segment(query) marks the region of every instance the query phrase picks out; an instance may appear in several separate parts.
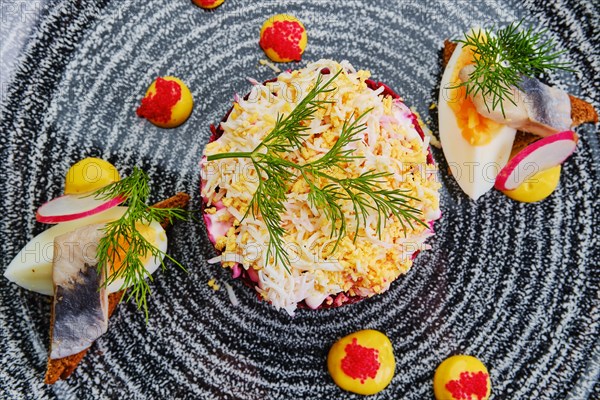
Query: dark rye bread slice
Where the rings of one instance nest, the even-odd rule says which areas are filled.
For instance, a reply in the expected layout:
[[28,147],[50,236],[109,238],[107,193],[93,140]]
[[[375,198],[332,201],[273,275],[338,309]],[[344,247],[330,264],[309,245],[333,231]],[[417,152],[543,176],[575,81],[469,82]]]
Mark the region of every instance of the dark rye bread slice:
[[[599,120],[597,112],[591,104],[583,100],[569,94],[571,105],[571,116],[574,127],[586,123],[598,123]],[[445,39],[444,43],[443,54],[443,67],[445,68],[458,44]],[[523,135],[519,135],[528,137],[532,140],[539,137],[526,133]]]
[[[89,349],[89,348],[76,354],[58,359],[52,359],[48,356],[47,369],[44,382],[47,384],[53,384],[59,380],[67,379],[77,367]],[[191,197],[185,193],[181,192],[170,198],[154,204],[154,207],[161,208],[186,208]],[[108,295],[109,304],[108,309],[108,317],[112,315],[126,291],[120,291]],[[52,329],[54,321],[54,315],[52,310],[51,313],[50,336],[52,343]],[[166,229],[169,225],[169,221],[162,221],[161,224]]]

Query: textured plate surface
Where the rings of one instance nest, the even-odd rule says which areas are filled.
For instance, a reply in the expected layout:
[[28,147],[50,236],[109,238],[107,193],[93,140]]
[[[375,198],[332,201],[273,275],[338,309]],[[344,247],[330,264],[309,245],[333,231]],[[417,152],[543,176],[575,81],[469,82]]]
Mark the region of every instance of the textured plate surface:
[[[599,229],[600,148],[596,126],[579,129],[581,139],[576,153],[564,167],[559,190],[542,204],[520,204],[493,191],[476,203],[468,200],[450,176],[441,151],[434,154],[441,168],[443,218],[431,243],[434,249],[419,256],[412,271],[397,281],[387,293],[356,305],[328,311],[298,311],[294,319],[260,302],[238,282],[231,283],[241,305],[233,308],[224,289],[214,293],[206,284],[211,277],[227,282],[227,272],[204,261],[214,256],[203,226],[193,223],[180,224],[171,231],[170,252],[188,266],[189,274],[173,268],[155,275],[148,326],[132,304],[122,304],[110,322],[109,332],[94,346],[71,378],[50,387],[43,384],[48,342],[49,300],[0,279],[0,398],[61,398],[359,399],[338,389],[327,375],[325,360],[330,345],[338,338],[358,329],[377,328],[392,337],[398,370],[390,386],[377,399],[432,399],[431,381],[436,365],[451,354],[466,353],[480,357],[491,371],[494,399],[599,399],[600,276]],[[547,27],[578,73],[551,75],[550,82],[600,107],[599,7],[597,2],[567,1],[302,1],[256,2],[228,0],[215,11],[205,12],[186,0],[116,1],[50,1],[31,33],[3,99],[0,167],[2,208],[1,230],[2,270],[32,236],[45,229],[33,219],[38,205],[62,193],[64,175],[70,164],[89,155],[111,160],[125,176],[135,164],[149,171],[155,201],[182,189],[193,195],[192,207],[200,207],[198,161],[209,136],[209,125],[218,121],[231,105],[233,94],[249,91],[248,76],[264,81],[274,73],[259,65],[258,31],[264,19],[276,13],[291,12],[309,28],[309,44],[304,60],[323,58],[346,59],[393,87],[437,129],[435,111],[429,111],[441,74],[440,51],[444,38],[458,38],[468,27],[503,24],[523,17],[532,24]],[[153,77],[169,74],[179,76],[191,89],[197,102],[191,119],[179,129],[161,130],[135,117],[136,106]],[[33,2],[2,2],[3,12],[25,12]]]

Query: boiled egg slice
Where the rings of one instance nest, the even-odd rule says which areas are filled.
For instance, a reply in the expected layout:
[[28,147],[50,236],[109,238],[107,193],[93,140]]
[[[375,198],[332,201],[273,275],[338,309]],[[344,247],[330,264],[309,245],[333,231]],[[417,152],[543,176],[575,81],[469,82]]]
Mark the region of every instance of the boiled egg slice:
[[[114,207],[104,212],[68,222],[60,223],[41,233],[32,239],[17,255],[8,266],[4,274],[7,279],[26,289],[46,295],[53,295],[52,264],[54,253],[54,238],[61,235],[75,230],[86,225],[106,223],[120,218],[126,212],[127,207]],[[164,253],[167,249],[167,237],[165,231],[159,223],[155,221],[148,225],[142,225],[138,227],[141,234],[153,245]],[[144,260],[144,266],[151,275],[161,265],[162,259],[148,256]],[[111,283],[108,287],[108,293],[113,293],[122,289],[123,279]]]
[[443,150],[451,172],[461,188],[471,199],[476,200],[491,189],[501,168],[505,166],[509,158],[516,133],[516,129],[498,123],[484,117],[478,113],[470,98],[465,96],[465,88],[452,88],[460,83],[459,72],[465,66],[473,63],[473,54],[471,49],[459,43],[449,61],[442,77],[438,102],[438,111],[440,138]]

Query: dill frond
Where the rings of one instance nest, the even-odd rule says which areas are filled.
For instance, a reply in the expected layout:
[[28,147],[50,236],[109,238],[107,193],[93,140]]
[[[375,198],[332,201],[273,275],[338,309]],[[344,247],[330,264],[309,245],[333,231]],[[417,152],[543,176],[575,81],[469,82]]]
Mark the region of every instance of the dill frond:
[[559,57],[564,54],[566,50],[556,52],[552,50],[555,46],[554,41],[543,39],[548,30],[536,32],[532,27],[521,29],[523,19],[495,32],[491,30],[479,30],[464,34],[464,39],[457,41],[472,49],[475,69],[469,76],[467,81],[453,87],[466,87],[466,95],[482,95],[488,112],[499,107],[505,117],[505,112],[503,102],[507,100],[516,105],[513,95],[513,87],[520,89],[520,84],[523,76],[534,78],[538,75],[550,70],[564,70],[574,72],[570,67],[570,63],[558,61]]
[[[354,149],[347,149],[347,145],[360,139],[359,135],[367,127],[359,122],[372,110],[368,110],[358,117],[352,116],[344,122],[340,135],[329,151],[320,158],[305,164],[297,164],[283,158],[281,154],[293,152],[303,145],[308,129],[306,122],[313,120],[318,109],[329,103],[326,94],[336,90],[331,85],[342,71],[340,70],[324,84],[320,75],[311,91],[295,107],[287,117],[279,115],[274,128],[253,151],[221,153],[208,156],[207,162],[231,158],[250,158],[259,177],[258,187],[252,198],[244,219],[250,213],[255,219],[260,214],[271,237],[266,256],[269,263],[272,257],[274,263],[281,263],[289,273],[290,259],[285,247],[284,236],[286,232],[281,226],[281,216],[285,211],[285,203],[289,183],[296,179],[303,179],[309,187],[308,200],[313,207],[321,211],[331,223],[330,237],[337,239],[332,251],[336,249],[341,239],[346,235],[348,226],[342,207],[343,202],[351,201],[355,212],[355,241],[358,234],[359,228],[366,223],[367,216],[373,211],[378,215],[377,231],[380,236],[383,226],[391,215],[396,216],[406,230],[407,225],[413,227],[413,221],[427,226],[419,217],[421,211],[408,205],[409,200],[418,200],[399,190],[385,190],[381,188],[382,180],[391,174],[371,171],[354,178],[337,179],[332,173],[335,169],[344,169],[344,165],[362,157],[354,154]],[[329,183],[320,188],[317,179],[325,179]]]
[[185,210],[174,208],[156,208],[146,204],[150,192],[147,174],[135,166],[130,176],[99,189],[93,194],[99,199],[110,199],[119,196],[126,198],[127,211],[118,219],[107,223],[103,229],[105,234],[100,240],[97,248],[98,272],[104,275],[104,287],[108,286],[119,279],[123,279],[122,289],[130,288],[126,301],[134,300],[138,308],[143,310],[147,321],[148,317],[147,297],[151,292],[148,281],[152,281],[152,276],[146,269],[142,260],[148,257],[161,259],[161,268],[166,269],[165,260],[168,260],[180,268],[185,269],[182,264],[152,244],[136,229],[139,224],[148,225],[153,221],[162,222],[166,221],[170,223],[176,220],[186,220],[188,214]]

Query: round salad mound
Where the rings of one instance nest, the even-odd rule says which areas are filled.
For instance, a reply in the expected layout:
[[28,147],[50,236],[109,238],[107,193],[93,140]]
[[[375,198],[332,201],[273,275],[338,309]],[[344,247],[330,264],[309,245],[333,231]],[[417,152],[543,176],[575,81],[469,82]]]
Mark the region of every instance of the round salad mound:
[[[420,120],[389,87],[372,81],[368,71],[356,70],[347,62],[321,60],[308,64],[304,69],[283,72],[275,79],[261,84],[253,80],[253,90],[243,99],[236,95],[233,106],[217,128],[212,127],[213,135],[201,163],[203,211],[209,237],[220,255],[213,260],[232,270],[233,278],[240,278],[256,290],[259,297],[292,314],[297,307],[322,308],[336,307],[358,301],[386,291],[392,282],[410,269],[417,253],[428,248],[425,242],[433,233],[433,221],[440,217],[437,171],[429,149],[429,139],[423,133]],[[352,178],[369,171],[389,173],[380,183],[380,189],[400,191],[410,196],[407,204],[419,210],[418,218],[424,223],[406,224],[391,213],[382,223],[379,232],[377,212],[370,213],[356,231],[356,216],[351,200],[342,201],[341,205],[347,228],[346,233],[335,247],[336,238],[331,238],[332,223],[324,211],[316,208],[309,200],[310,187],[301,179],[290,181],[286,189],[285,207],[280,220],[291,265],[283,265],[271,256],[267,259],[270,237],[267,227],[260,214],[247,212],[258,185],[258,176],[251,159],[245,158],[228,158],[207,162],[205,157],[228,152],[252,152],[273,129],[279,118],[289,115],[303,98],[318,82],[339,72],[331,85],[334,90],[321,95],[327,102],[317,110],[313,120],[304,123],[307,129],[301,147],[279,156],[296,164],[303,164],[318,159],[327,153],[340,137],[345,123],[365,114],[360,123],[365,125],[359,139],[345,145],[355,157],[332,172],[339,178]]]

